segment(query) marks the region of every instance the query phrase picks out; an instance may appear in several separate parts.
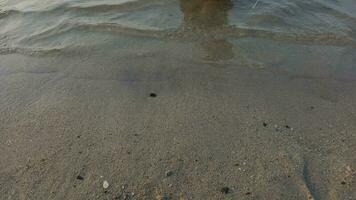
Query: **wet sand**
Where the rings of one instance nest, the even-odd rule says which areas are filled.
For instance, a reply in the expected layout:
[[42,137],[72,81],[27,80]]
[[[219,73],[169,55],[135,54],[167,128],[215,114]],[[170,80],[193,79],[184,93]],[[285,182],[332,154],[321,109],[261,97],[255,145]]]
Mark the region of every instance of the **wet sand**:
[[[14,54],[1,56],[0,125],[1,136],[0,179],[2,199],[125,199],[171,199],[355,199],[355,170],[356,158],[355,119],[356,81],[336,80],[332,77],[305,76],[282,73],[274,68],[256,68],[237,65],[204,63],[173,57],[171,52],[157,48],[141,54],[109,54],[98,51],[92,51],[78,56],[64,55],[37,57]],[[104,180],[108,180],[109,186],[106,190],[102,186]]]

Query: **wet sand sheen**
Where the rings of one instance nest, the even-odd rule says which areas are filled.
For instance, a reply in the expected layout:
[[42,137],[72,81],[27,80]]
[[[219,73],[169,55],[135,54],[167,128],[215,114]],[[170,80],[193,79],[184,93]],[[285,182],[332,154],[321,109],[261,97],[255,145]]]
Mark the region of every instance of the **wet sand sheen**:
[[[93,40],[89,44],[68,46],[55,53],[38,53],[33,46],[23,47],[0,56],[0,195],[6,199],[218,199],[309,199],[321,200],[356,199],[355,187],[356,145],[355,68],[355,48],[349,44],[315,43],[286,41],[280,42],[269,37],[229,37],[229,17],[234,7],[233,1],[201,0],[189,1],[181,0],[178,6],[182,13],[182,21],[175,36],[172,31],[169,38],[153,38],[138,34],[114,34],[98,33],[94,31],[66,33],[64,43],[70,41],[80,33],[84,35],[78,41]],[[101,6],[100,12],[108,12],[120,7]],[[137,5],[133,2],[127,9],[133,9]]]

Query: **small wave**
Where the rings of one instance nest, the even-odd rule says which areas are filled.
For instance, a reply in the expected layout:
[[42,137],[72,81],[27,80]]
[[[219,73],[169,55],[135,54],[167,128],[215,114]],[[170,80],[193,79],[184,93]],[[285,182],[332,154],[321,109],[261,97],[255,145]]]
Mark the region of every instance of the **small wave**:
[[88,6],[73,5],[71,6],[66,5],[63,9],[69,10],[85,12],[113,12],[111,11],[120,12],[125,12],[134,10],[138,10],[149,6],[156,6],[163,3],[165,1],[159,0],[147,0],[143,1],[131,1],[119,4],[103,4]]
[[356,41],[352,38],[348,36],[339,35],[334,33],[329,32],[319,33],[311,32],[313,33],[288,33],[280,32],[265,30],[254,29],[234,27],[232,26],[226,29],[227,35],[234,37],[251,37],[281,41],[289,42],[293,43],[312,44],[324,45],[345,46],[349,46],[356,47]]
[[112,34],[123,34],[131,36],[151,37],[156,38],[162,38],[166,35],[168,31],[159,30],[155,30],[141,29],[130,27],[112,23],[73,23],[65,22],[67,23],[62,23],[58,25],[44,31],[40,33],[34,34],[30,36],[25,37],[22,41],[34,41],[53,37],[73,31],[98,32],[104,32]]
[[17,10],[5,10],[1,11],[0,9],[0,19],[5,18],[10,16],[22,14],[22,12]]
[[32,48],[16,47],[6,47],[4,48],[0,48],[0,55],[19,54],[35,56],[42,56],[58,54],[64,49],[52,48],[36,48],[30,47]]

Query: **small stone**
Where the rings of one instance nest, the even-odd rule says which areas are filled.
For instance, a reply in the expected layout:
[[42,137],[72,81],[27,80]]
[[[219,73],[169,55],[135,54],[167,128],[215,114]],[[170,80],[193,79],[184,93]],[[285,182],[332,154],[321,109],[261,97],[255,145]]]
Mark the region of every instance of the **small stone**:
[[228,194],[230,192],[230,188],[228,187],[223,187],[223,189],[222,187],[220,191],[224,194]]
[[104,180],[106,181],[103,181],[103,188],[106,189],[110,186],[109,185],[108,181]]
[[83,180],[85,178],[79,175],[75,178],[78,180]]
[[266,127],[267,127],[268,124],[265,122],[263,122],[263,126]]
[[344,185],[347,183],[344,181],[342,181],[341,184]]
[[157,97],[157,94],[154,93],[150,93],[150,97],[154,97],[152,98]]
[[169,177],[173,175],[174,174],[173,171],[169,171],[171,170],[167,171],[166,170],[165,174],[168,178]]

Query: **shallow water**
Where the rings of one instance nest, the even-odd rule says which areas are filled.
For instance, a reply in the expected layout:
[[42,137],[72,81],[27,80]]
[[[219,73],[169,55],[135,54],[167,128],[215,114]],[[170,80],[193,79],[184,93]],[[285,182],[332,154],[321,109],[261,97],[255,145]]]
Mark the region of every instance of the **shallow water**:
[[35,56],[48,56],[68,53],[73,55],[90,50],[107,51],[107,55],[114,54],[118,51],[136,55],[142,55],[157,48],[164,49],[171,57],[198,62],[222,65],[227,64],[258,68],[271,68],[279,73],[292,73],[290,76],[310,78],[322,78],[331,77],[340,80],[354,80],[355,75],[356,19],[356,6],[353,0],[338,1],[326,0],[276,1],[272,0],[252,1],[181,0],[113,1],[108,0],[102,1],[64,0],[60,1],[32,0],[23,1],[1,0],[0,5],[0,53],[4,55],[16,53]]
[[[0,0],[0,194],[8,199],[123,199],[126,194],[129,199],[164,199],[165,194],[173,199],[312,199],[318,200],[356,199],[355,187],[356,109],[356,6],[355,0],[284,0],[249,0],[60,0]],[[104,179],[110,183],[109,190],[101,190]],[[221,192],[222,187],[230,187],[228,195]],[[167,170],[173,170],[172,177],[164,177]],[[79,174],[83,180],[75,179]]]

